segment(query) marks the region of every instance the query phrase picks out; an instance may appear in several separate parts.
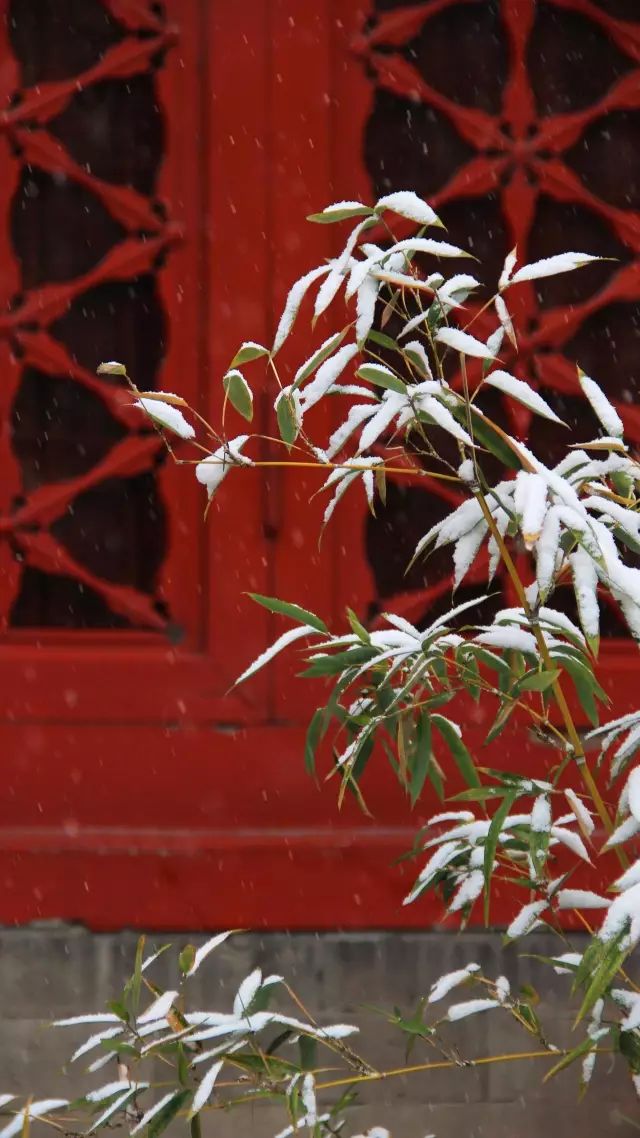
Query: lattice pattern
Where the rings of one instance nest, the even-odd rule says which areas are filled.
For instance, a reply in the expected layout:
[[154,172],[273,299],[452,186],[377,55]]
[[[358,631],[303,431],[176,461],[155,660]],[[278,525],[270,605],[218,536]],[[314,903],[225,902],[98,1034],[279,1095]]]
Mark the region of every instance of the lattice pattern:
[[[600,382],[623,416],[630,440],[640,443],[640,413],[635,403],[639,384],[640,290],[640,175],[637,142],[640,119],[640,17],[635,0],[595,3],[591,0],[470,0],[431,0],[411,6],[379,0],[376,14],[354,46],[376,88],[364,140],[365,163],[379,194],[411,185],[433,203],[456,238],[473,249],[496,280],[504,254],[516,244],[523,262],[574,247],[618,259],[583,273],[530,284],[518,289],[516,317],[522,333],[517,357],[504,351],[505,367],[535,385],[584,440],[593,437],[597,427],[578,395],[575,362]],[[449,565],[428,562],[430,585],[419,568],[407,581],[402,573],[418,536],[457,499],[437,485],[426,492],[407,485],[393,489],[394,509],[368,524],[368,553],[380,596],[415,617],[449,604]],[[550,459],[563,442],[559,430],[512,404],[504,409],[509,429]],[[622,626],[611,608],[603,624],[608,635],[622,635]],[[471,596],[483,579],[482,564],[466,580]],[[489,333],[489,325],[480,317],[475,333]],[[388,549],[398,550],[391,563]],[[502,583],[510,603],[508,582]]]
[[0,209],[6,220],[0,243],[0,349],[4,430],[0,440],[1,495],[0,502],[0,616],[5,626],[36,626],[164,629],[168,619],[156,584],[166,548],[165,514],[154,471],[163,456],[158,434],[141,426],[129,394],[119,383],[95,376],[95,364],[118,353],[141,384],[152,388],[162,354],[165,316],[156,287],[157,271],[181,232],[154,195],[163,151],[163,122],[153,75],[177,37],[163,17],[162,5],[129,0],[63,0],[26,5],[14,0],[7,19],[12,56],[3,59],[0,125],[3,167]]

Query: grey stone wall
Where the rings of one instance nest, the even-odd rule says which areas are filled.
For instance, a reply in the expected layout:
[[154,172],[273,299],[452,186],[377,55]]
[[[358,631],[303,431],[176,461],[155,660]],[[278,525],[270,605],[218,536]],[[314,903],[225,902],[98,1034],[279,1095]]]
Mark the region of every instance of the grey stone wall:
[[[505,973],[514,985],[532,983],[541,994],[540,1014],[557,1042],[570,1039],[571,1025],[564,1015],[566,981],[535,961],[518,959],[513,949],[503,950],[499,935],[481,932],[461,934],[361,933],[242,935],[220,947],[193,980],[193,1000],[199,1008],[227,1009],[240,979],[255,965],[283,973],[320,1021],[347,1020],[371,1025],[360,1049],[383,1070],[403,1065],[401,1037],[361,1006],[370,1003],[410,1011],[437,976],[475,959],[490,977]],[[590,1092],[580,1105],[577,1101],[578,1070],[574,1067],[543,1087],[541,1081],[547,1061],[422,1073],[365,1087],[361,1104],[351,1111],[348,1133],[357,1134],[376,1123],[388,1126],[395,1138],[421,1138],[433,1132],[439,1138],[568,1138],[599,1138],[611,1134],[633,1138],[637,1130],[622,1118],[624,1114],[640,1121],[640,1110],[624,1068],[611,1070],[608,1059],[599,1059]],[[44,1026],[44,1020],[103,1008],[106,1000],[116,995],[133,959],[136,935],[128,932],[94,936],[79,928],[51,926],[0,931],[0,1090],[75,1097],[86,1084],[61,1070],[65,1059],[87,1031],[51,1031]],[[493,1013],[456,1025],[455,1039],[463,1056],[530,1050],[529,1039],[504,1015]],[[217,1138],[274,1135],[284,1126],[281,1109],[262,1105],[230,1114],[208,1114],[205,1132]],[[557,942],[541,934],[527,942],[530,952],[557,952]],[[156,981],[170,986],[170,953],[157,964]],[[185,943],[203,938],[182,935],[150,938],[150,943]],[[425,1062],[431,1056],[423,1044],[415,1049],[411,1062]]]

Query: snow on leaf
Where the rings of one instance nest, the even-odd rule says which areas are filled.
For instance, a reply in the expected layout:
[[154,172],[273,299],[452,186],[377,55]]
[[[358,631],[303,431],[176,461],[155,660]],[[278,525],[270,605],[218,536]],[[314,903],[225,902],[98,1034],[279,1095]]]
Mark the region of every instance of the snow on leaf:
[[551,836],[566,846],[572,852],[582,860],[591,864],[591,860],[580,836],[577,834],[558,825],[551,826]]
[[404,404],[404,397],[390,391],[386,391],[382,401],[375,413],[365,425],[361,434],[358,446],[358,451],[363,452],[371,447],[399,413]]
[[596,382],[578,369],[578,376],[580,385],[595,414],[609,436],[616,438],[621,438],[624,431],[623,422],[618,413]]
[[480,967],[477,963],[472,963],[463,968],[453,971],[442,976],[432,984],[428,998],[428,1003],[434,1003],[440,1000],[456,987],[469,980],[472,975],[480,971]]
[[603,258],[583,253],[567,252],[540,260],[521,267],[511,278],[508,284],[514,284],[524,281],[533,280],[556,275],[583,267],[593,261],[601,260]]
[[520,519],[522,534],[527,550],[531,550],[540,538],[547,509],[547,481],[541,474],[519,471],[516,477],[516,482],[514,494],[514,503],[516,512]]
[[475,637],[476,642],[487,646],[519,651],[537,655],[537,644],[533,634],[523,629],[510,626],[495,626],[487,628]]
[[301,1100],[307,1115],[307,1123],[309,1127],[314,1126],[317,1120],[317,1107],[315,1089],[315,1078],[312,1072],[308,1072],[304,1077],[301,1088],[300,1095]]
[[578,822],[580,828],[582,832],[587,838],[591,836],[595,827],[593,819],[590,812],[581,799],[572,789],[568,788],[563,792]]
[[540,597],[544,600],[548,594],[554,582],[558,552],[560,548],[561,525],[557,506],[552,506],[546,513],[540,536],[536,544],[536,576]]
[[82,1024],[97,1024],[102,1023],[121,1024],[120,1018],[114,1014],[110,1013],[95,1013],[84,1015],[76,1016],[54,1021],[52,1026],[57,1027],[74,1026]]
[[472,440],[465,429],[460,426],[451,413],[437,398],[428,394],[418,396],[418,405],[421,411],[427,415],[439,426],[459,441],[472,446]]
[[515,247],[510,252],[505,259],[498,283],[498,288],[501,292],[509,282],[511,277],[511,274],[516,262],[517,251]]
[[385,210],[389,210],[422,226],[441,225],[440,220],[432,208],[412,191],[397,191],[384,196],[377,201],[375,209],[378,213]]
[[452,1005],[448,1010],[446,1018],[451,1022],[455,1022],[464,1018],[496,1008],[501,1006],[500,1001],[495,999],[484,999],[480,998],[457,1004]]
[[144,1013],[139,1016],[137,1021],[138,1025],[145,1024],[162,1019],[166,1017],[178,995],[178,991],[167,991],[157,998]]
[[31,1103],[16,1114],[8,1124],[0,1130],[0,1138],[10,1138],[22,1132],[28,1134],[27,1118],[38,1118],[69,1105],[69,1100],[64,1099],[50,1098]]
[[453,913],[457,912],[471,904],[479,897],[483,890],[484,886],[484,873],[482,869],[475,869],[465,877],[454,896],[448,907],[448,912]]
[[506,935],[510,939],[515,939],[524,935],[530,931],[537,922],[539,917],[547,908],[548,904],[547,900],[538,900],[526,904],[512,921],[508,927]]
[[290,333],[302,302],[311,284],[330,271],[330,266],[324,265],[315,268],[296,281],[289,292],[277,329],[272,350],[274,355],[280,349]]
[[500,322],[501,329],[507,336],[514,347],[517,347],[517,342],[512,320],[506,304],[502,296],[497,295],[494,302],[496,313]]
[[411,891],[403,900],[403,905],[411,903],[423,889],[427,887],[436,875],[464,849],[458,841],[445,840],[434,852],[420,873]]
[[593,560],[585,550],[579,547],[569,557],[572,572],[574,589],[581,627],[587,637],[593,640],[597,640],[599,633],[599,608],[597,594],[597,585],[598,579],[596,570]]
[[474,528],[460,538],[455,545],[453,557],[454,569],[454,579],[453,590],[455,591],[458,587],[473,563],[479,551],[487,531],[487,523],[482,519]]
[[417,340],[413,340],[406,343],[403,350],[409,361],[425,379],[433,380],[433,376],[429,360],[426,352],[422,344]]
[[183,439],[187,440],[195,438],[195,430],[178,408],[158,399],[153,400],[142,397],[133,404],[142,409],[158,426],[168,429]]
[[612,833],[603,847],[603,851],[623,843],[636,836],[640,831],[640,824],[632,817],[627,819]]
[[70,1062],[74,1062],[83,1055],[101,1044],[103,1040],[107,1040],[122,1034],[124,1028],[121,1026],[109,1028],[96,1033],[91,1036],[81,1045],[76,1050],[70,1058]]
[[578,889],[560,889],[557,894],[558,906],[560,910],[581,909],[595,909],[606,908],[610,905],[610,900],[590,891]]
[[627,925],[640,915],[640,883],[632,886],[615,899],[611,904],[598,934],[599,939],[606,942],[615,938],[622,933]]
[[509,396],[540,416],[559,424],[565,425],[542,397],[525,382],[503,370],[497,369],[485,376],[484,382]]
[[250,460],[244,458],[240,453],[249,436],[241,435],[226,443],[211,455],[204,459],[195,466],[195,476],[198,482],[206,487],[209,499],[211,499],[228,471],[233,465],[240,464],[252,465]]
[[187,979],[195,974],[198,969],[207,956],[232,935],[232,929],[215,935],[205,942],[206,943],[197,949],[190,969],[186,974]]
[[191,1110],[191,1116],[198,1114],[208,1100],[213,1090],[215,1082],[224,1064],[224,1060],[219,1060],[212,1065],[207,1071],[203,1077],[193,1098]]
[[[396,255],[410,253],[422,253],[445,257],[469,256],[465,251],[448,243],[426,238],[417,237],[398,242],[387,251],[378,250],[364,260],[357,263],[353,269],[345,293],[347,301],[356,292],[368,274],[374,270],[382,262],[387,262],[387,267],[394,268],[393,260]],[[420,284],[421,282],[412,278],[409,283]]]
[[355,332],[358,345],[363,344],[370,331],[374,321],[379,284],[371,277],[366,277],[357,292],[356,307],[356,327]]
[[436,341],[462,354],[477,358],[492,360],[493,358],[486,344],[465,332],[458,329],[445,327],[438,330],[435,337]]
[[305,411],[318,402],[335,382],[358,351],[357,344],[349,344],[342,347],[320,365],[313,380],[301,389],[301,401]]
[[140,1119],[128,1133],[131,1138],[145,1128],[153,1118],[163,1110],[170,1102],[183,1093],[181,1090],[172,1090],[163,1096],[151,1107],[144,1113]]
[[360,425],[377,412],[378,406],[377,404],[357,404],[351,407],[344,422],[334,431],[329,440],[326,453],[329,460],[333,459]]
[[265,665],[284,648],[302,637],[318,635],[318,631],[306,626],[302,626],[291,629],[284,633],[266,650],[257,657],[235,682],[234,686],[238,685],[254,674]]
[[486,342],[487,349],[495,359],[498,356],[504,339],[505,330],[503,326],[499,325],[497,329],[489,336]]
[[495,984],[497,997],[503,1005],[507,1001],[510,995],[511,989],[509,981],[504,975],[497,978]]
[[[558,974],[570,974],[574,969],[578,967],[582,959],[582,953],[569,952],[552,958],[554,962],[554,971]],[[566,967],[563,965],[569,965],[573,967]]]
[[540,795],[535,799],[531,814],[531,832],[540,834],[549,832],[551,827],[551,808],[548,796],[544,795]]
[[640,822],[640,767],[636,767],[630,774],[627,782],[628,792],[628,803],[630,812],[636,821]]
[[246,1013],[262,984],[262,973],[260,968],[256,968],[253,972],[248,975],[242,982],[239,987],[233,1003],[233,1015],[240,1016]]
[[371,208],[358,201],[351,201],[347,200],[333,203],[325,207],[321,212],[309,215],[306,220],[327,224],[356,217],[369,216],[373,213]]

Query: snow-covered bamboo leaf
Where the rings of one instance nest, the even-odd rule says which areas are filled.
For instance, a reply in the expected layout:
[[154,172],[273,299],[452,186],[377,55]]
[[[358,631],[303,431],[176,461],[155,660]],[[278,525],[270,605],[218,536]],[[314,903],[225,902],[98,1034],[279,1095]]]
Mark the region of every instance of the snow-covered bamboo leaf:
[[547,496],[548,487],[546,479],[540,474],[521,470],[516,476],[515,484],[514,501],[515,510],[520,520],[520,525],[526,549],[530,550],[535,546],[541,535],[548,505]]
[[251,421],[253,417],[253,394],[245,378],[238,369],[230,369],[223,378],[223,384],[224,390],[232,405],[246,420]]
[[480,998],[452,1005],[448,1010],[446,1018],[452,1022],[456,1022],[464,1018],[484,1012],[501,1006],[500,1001],[493,999]]
[[538,921],[542,913],[548,908],[548,904],[547,900],[538,900],[526,904],[519,912],[509,925],[505,936],[510,940],[516,939],[528,933]]
[[620,416],[596,382],[578,368],[578,376],[580,385],[595,414],[609,436],[616,438],[621,438],[625,429]]
[[428,998],[428,1003],[433,1003],[437,1002],[446,996],[452,990],[462,984],[467,983],[472,979],[473,975],[480,971],[480,966],[474,962],[462,968],[446,974],[442,976],[432,984]]
[[332,204],[326,207],[320,212],[308,215],[307,220],[313,222],[321,224],[331,224],[354,218],[372,216],[374,211],[368,206],[356,201],[341,201]]
[[439,329],[435,337],[436,341],[462,354],[472,357],[491,360],[494,358],[491,354],[486,344],[467,333],[455,328],[445,327]]
[[198,970],[203,961],[207,958],[209,954],[228,939],[232,934],[233,930],[229,930],[215,935],[209,939],[200,947],[196,950],[193,962],[186,974],[187,978],[193,976]]
[[230,370],[261,357],[268,356],[269,352],[267,348],[253,341],[244,341],[233,358],[230,365]]
[[9,1123],[0,1130],[0,1138],[12,1138],[22,1132],[28,1136],[28,1119],[40,1118],[69,1105],[69,1099],[49,1098],[30,1103],[17,1113]]
[[322,265],[308,272],[293,285],[288,295],[276,332],[272,351],[275,355],[280,349],[290,333],[305,295],[312,284],[322,276],[326,275],[329,271],[329,265]]
[[366,277],[357,292],[356,305],[356,340],[359,346],[363,345],[373,325],[379,286],[377,281],[371,277]]
[[[348,344],[342,346],[332,355],[323,361],[319,367],[313,380],[301,389],[300,396],[301,402],[305,412],[319,401],[336,381],[350,362],[358,352],[357,344]],[[294,397],[298,394],[296,390]]]
[[267,649],[257,657],[235,682],[234,686],[237,686],[252,676],[286,647],[303,637],[317,635],[317,631],[309,626],[303,626],[291,629],[284,633]]
[[186,419],[179,408],[159,398],[153,399],[145,396],[137,400],[133,405],[142,409],[156,425],[169,430],[184,440],[189,440],[195,438],[195,431],[193,427]]
[[597,594],[597,586],[598,578],[596,568],[590,555],[579,546],[569,557],[572,573],[574,590],[580,623],[587,639],[592,645],[597,646],[599,635],[599,608]]
[[346,336],[348,329],[346,328],[341,331],[327,338],[323,343],[298,369],[295,375],[292,387],[295,390],[307,379],[311,376],[316,369],[331,355],[336,351]]
[[168,1092],[143,1114],[141,1118],[129,1132],[131,1138],[138,1133],[148,1127],[147,1138],[156,1138],[162,1133],[183,1107],[190,1095],[190,1090],[173,1090]]
[[249,436],[241,435],[223,445],[211,455],[204,459],[195,466],[195,476],[198,482],[205,486],[210,501],[230,468],[235,465],[251,465],[251,461],[242,456],[241,451]]
[[514,399],[540,416],[562,425],[566,425],[562,421],[541,396],[524,381],[503,370],[497,369],[487,375],[484,380],[485,384],[493,387]]
[[526,265],[516,271],[508,283],[515,284],[524,281],[534,280],[556,275],[581,268],[594,261],[600,260],[603,258],[583,253],[568,252],[545,258]]
[[578,889],[561,889],[557,894],[557,899],[559,910],[584,909],[596,909],[607,908],[611,900],[589,891]]
[[379,198],[375,207],[376,213],[380,213],[385,210],[389,210],[422,226],[442,226],[442,223],[432,208],[412,191],[397,191]]
[[224,1064],[224,1060],[219,1060],[210,1067],[203,1077],[194,1095],[190,1113],[191,1117],[197,1115],[204,1106],[212,1094],[216,1080]]

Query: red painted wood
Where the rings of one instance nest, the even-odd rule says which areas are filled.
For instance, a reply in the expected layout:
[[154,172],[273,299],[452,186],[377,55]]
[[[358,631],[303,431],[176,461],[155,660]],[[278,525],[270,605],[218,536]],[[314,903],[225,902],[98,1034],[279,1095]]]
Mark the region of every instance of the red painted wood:
[[[167,463],[158,476],[171,527],[159,591],[182,633],[177,645],[146,594],[89,576],[50,536],[49,525],[78,493],[115,473],[147,468],[157,441],[128,436],[85,476],[35,489],[12,514],[21,479],[7,426],[21,370],[11,346],[44,374],[64,374],[101,397],[113,418],[131,430],[135,417],[117,389],[109,391],[54,338],[49,324],[89,285],[130,275],[162,256],[156,279],[170,329],[159,384],[184,395],[215,423],[222,411],[221,377],[241,338],[269,342],[290,282],[335,249],[341,235],[331,227],[304,227],[303,216],[332,199],[372,197],[361,145],[378,86],[434,104],[476,149],[496,145],[493,159],[480,152],[453,174],[438,203],[488,192],[509,159],[496,118],[448,101],[415,73],[399,50],[448,0],[396,9],[369,25],[370,5],[332,0],[313,5],[277,0],[224,6],[171,0],[167,27],[130,0],[109,0],[107,7],[126,29],[147,28],[153,38],[127,37],[82,76],[82,83],[145,71],[159,46],[167,48],[166,63],[155,75],[167,131],[158,191],[166,219],[144,195],[92,176],[49,135],[46,123],[73,98],[76,78],[44,84],[11,109],[5,99],[19,83],[8,43],[2,45],[0,137],[4,175],[0,191],[1,539],[23,523],[42,527],[21,537],[30,558],[48,571],[57,565],[96,588],[114,609],[142,620],[139,631],[5,630],[0,641],[0,743],[6,792],[0,804],[0,922],[67,917],[96,927],[421,927],[441,920],[435,898],[403,909],[399,903],[416,866],[394,861],[410,846],[423,814],[412,812],[383,760],[371,764],[364,787],[372,817],[364,817],[351,799],[337,814],[333,781],[316,786],[302,770],[304,727],[324,688],[296,680],[293,652],[239,691],[227,692],[236,676],[284,625],[250,603],[247,590],[279,594],[339,622],[348,603],[362,612],[378,597],[364,549],[365,508],[360,495],[348,494],[318,554],[315,538],[324,503],[310,499],[318,478],[239,471],[226,482],[204,526],[202,496],[188,470]],[[9,307],[19,288],[19,268],[6,222],[20,171],[11,147],[18,140],[28,161],[88,187],[128,233],[97,267],[69,282],[42,285]],[[543,381],[569,393],[572,388],[561,351],[569,336],[605,300],[638,296],[637,271],[624,266],[602,293],[580,307],[548,309],[521,345]],[[559,115],[538,123],[547,157],[531,148],[527,161],[558,198],[586,201],[557,157],[585,120]],[[619,713],[636,706],[638,674],[635,654],[622,641],[603,648],[604,682]],[[527,181],[518,172],[504,190],[503,205],[511,236],[526,245],[533,198]],[[495,765],[523,764],[538,773],[544,756],[514,725],[485,756]],[[515,137],[525,134],[532,112],[525,68],[513,66],[504,107]],[[524,58],[531,4],[504,1],[515,62]],[[6,541],[0,539],[0,610],[6,617],[18,589],[18,569]],[[278,363],[284,381],[309,350],[307,309]],[[445,583],[383,600],[412,618]],[[637,249],[637,217],[609,206],[603,213],[621,238]],[[268,429],[273,382],[251,369],[259,419]],[[462,712],[471,747],[479,752],[485,726],[473,706]],[[637,87],[627,78],[608,99],[613,108],[637,102]],[[493,920],[508,920],[514,899],[504,892],[494,898]],[[607,32],[629,47],[629,31],[604,16]],[[521,316],[536,314],[534,291],[523,291]],[[228,429],[240,434],[243,423],[229,410]],[[634,408],[624,408],[632,432],[640,428]]]

